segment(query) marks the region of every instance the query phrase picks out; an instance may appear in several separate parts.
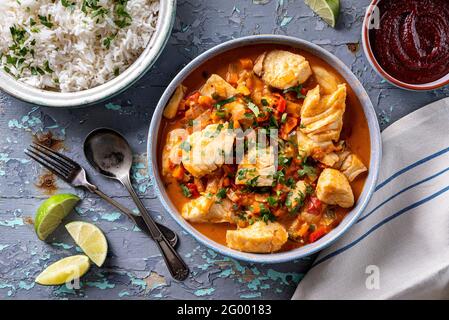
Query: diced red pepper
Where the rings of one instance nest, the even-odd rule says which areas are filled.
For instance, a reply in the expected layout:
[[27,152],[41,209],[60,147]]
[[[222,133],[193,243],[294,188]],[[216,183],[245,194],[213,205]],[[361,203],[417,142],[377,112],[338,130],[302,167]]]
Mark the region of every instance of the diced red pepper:
[[277,111],[280,113],[284,113],[286,109],[286,100],[280,95],[278,96],[277,107]]
[[308,204],[307,211],[308,212],[312,214],[318,215],[321,214],[322,210],[322,202],[316,197],[312,196]]
[[306,96],[307,92],[308,91],[304,88],[301,88],[301,91],[300,91],[303,96]]
[[318,229],[312,232],[309,236],[309,242],[312,243],[316,241],[322,237],[326,234],[327,234],[327,228],[325,227],[319,227]]
[[199,197],[200,195],[199,191],[198,190],[198,186],[197,188],[196,184],[192,183],[187,183],[186,186],[189,190],[193,198]]

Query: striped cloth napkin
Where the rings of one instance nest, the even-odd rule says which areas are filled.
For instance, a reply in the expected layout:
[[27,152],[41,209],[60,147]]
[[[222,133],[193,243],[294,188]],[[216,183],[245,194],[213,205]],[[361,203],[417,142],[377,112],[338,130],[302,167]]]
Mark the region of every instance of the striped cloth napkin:
[[382,133],[383,145],[383,156],[378,184],[370,203],[359,219],[344,236],[327,249],[321,252],[308,273],[300,283],[292,299],[449,299],[449,97],[425,107],[401,119],[389,127]]

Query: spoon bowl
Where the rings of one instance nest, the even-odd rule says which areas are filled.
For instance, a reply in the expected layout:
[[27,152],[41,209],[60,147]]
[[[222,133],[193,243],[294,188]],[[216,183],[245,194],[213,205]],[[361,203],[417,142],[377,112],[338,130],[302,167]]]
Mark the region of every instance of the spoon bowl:
[[91,132],[84,141],[84,152],[89,163],[99,172],[106,177],[113,178],[118,180],[122,179],[129,174],[132,165],[133,157],[131,148],[125,138],[119,133],[111,129],[105,128],[101,128]]

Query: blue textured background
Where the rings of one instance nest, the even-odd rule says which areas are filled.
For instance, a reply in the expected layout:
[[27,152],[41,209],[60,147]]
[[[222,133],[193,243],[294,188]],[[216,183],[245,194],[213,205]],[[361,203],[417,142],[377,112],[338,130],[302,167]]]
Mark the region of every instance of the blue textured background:
[[[251,265],[224,257],[200,245],[177,226],[162,209],[160,202],[155,197],[146,169],[146,136],[152,113],[159,97],[170,80],[186,63],[203,51],[224,41],[246,35],[270,33],[291,35],[311,41],[334,53],[348,65],[365,86],[374,104],[382,128],[421,106],[449,95],[448,88],[426,93],[407,92],[393,87],[383,81],[369,66],[359,46],[362,19],[368,0],[342,0],[341,18],[336,29],[330,28],[313,14],[301,0],[226,0],[179,0],[177,16],[172,36],[160,59],[148,74],[129,90],[110,101],[93,107],[73,110],[56,110],[29,105],[0,92],[0,299],[65,299],[92,299],[117,298],[152,299],[181,298],[215,299],[222,298],[261,299],[289,299],[310,263],[310,259],[279,265]],[[87,133],[100,126],[116,128],[129,139],[135,152],[134,181],[146,205],[162,221],[177,231],[181,237],[180,251],[193,271],[191,277],[183,283],[172,281],[155,246],[115,210],[93,195],[75,190],[58,180],[58,192],[76,192],[84,200],[68,220],[82,220],[94,222],[105,232],[111,249],[104,268],[94,268],[83,278],[80,290],[70,290],[64,287],[44,287],[34,284],[34,278],[45,266],[60,258],[80,252],[61,227],[46,244],[38,240],[33,230],[32,219],[39,203],[48,196],[36,185],[43,170],[24,156],[23,151],[35,132],[49,131],[64,141],[64,151],[81,162],[91,173],[92,180],[119,201],[132,207],[131,201],[121,186],[93,174],[82,156],[81,145]]]

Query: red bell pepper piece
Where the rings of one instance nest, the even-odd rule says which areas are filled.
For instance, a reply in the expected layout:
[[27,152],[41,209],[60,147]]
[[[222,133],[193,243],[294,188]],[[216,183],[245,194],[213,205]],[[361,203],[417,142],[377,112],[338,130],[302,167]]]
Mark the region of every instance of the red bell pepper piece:
[[286,109],[286,101],[281,95],[277,95],[278,100],[277,101],[277,111],[280,113],[284,113]]
[[309,236],[309,242],[312,243],[316,241],[322,237],[326,234],[327,234],[327,230],[326,227],[322,227],[324,226],[320,227],[316,230],[312,232]]
[[189,190],[193,198],[199,197],[200,195],[199,191],[198,190],[198,186],[197,188],[196,184],[192,183],[187,183],[186,186]]
[[321,214],[322,210],[322,203],[317,197],[313,196],[310,199],[310,200],[307,207],[307,212],[317,215]]

